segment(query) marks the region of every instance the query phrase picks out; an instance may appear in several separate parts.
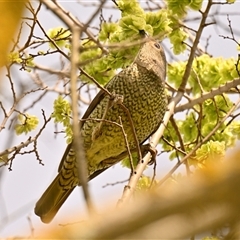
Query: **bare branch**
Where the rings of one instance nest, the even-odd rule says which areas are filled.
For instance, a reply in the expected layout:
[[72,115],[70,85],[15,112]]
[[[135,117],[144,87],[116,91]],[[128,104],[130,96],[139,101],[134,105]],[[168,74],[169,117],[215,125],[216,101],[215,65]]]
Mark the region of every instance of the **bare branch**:
[[42,3],[56,15],[71,29],[75,27],[79,27],[81,30],[81,31],[85,30],[84,31],[90,39],[98,45],[103,51],[104,52],[108,52],[94,36],[92,32],[87,28],[84,27],[84,24],[83,24],[79,21],[70,13],[63,9],[63,7],[59,5],[56,1],[41,0]]
[[89,212],[91,213],[93,209],[93,205],[91,199],[90,194],[88,190],[87,175],[88,177],[87,168],[87,164],[85,156],[85,150],[84,152],[83,142],[80,131],[79,122],[78,106],[77,104],[78,100],[77,91],[77,81],[78,77],[77,73],[78,69],[78,63],[79,53],[78,49],[79,39],[81,32],[79,27],[74,27],[70,30],[72,30],[72,43],[71,66],[71,86],[70,84],[71,90],[71,97],[73,117],[73,140],[74,138],[73,144],[76,154],[76,162],[77,160],[79,182],[81,183],[84,195]]
[[208,14],[212,5],[212,0],[209,0],[206,8],[203,14],[202,15],[202,19],[199,26],[195,39],[192,46],[190,54],[185,70],[183,77],[182,82],[178,90],[178,91],[183,92],[185,91],[185,88],[191,71],[192,65],[195,55],[196,50],[201,36],[206,23],[206,20],[208,16]]
[[212,90],[208,93],[206,93],[202,95],[198,98],[194,99],[191,99],[190,102],[176,107],[175,109],[175,113],[178,112],[184,111],[185,110],[190,109],[195,105],[203,103],[205,100],[214,98],[216,95],[220,95],[229,90],[236,87],[240,84],[240,79],[235,79],[231,81],[226,83],[225,85],[218,88],[214,90]]

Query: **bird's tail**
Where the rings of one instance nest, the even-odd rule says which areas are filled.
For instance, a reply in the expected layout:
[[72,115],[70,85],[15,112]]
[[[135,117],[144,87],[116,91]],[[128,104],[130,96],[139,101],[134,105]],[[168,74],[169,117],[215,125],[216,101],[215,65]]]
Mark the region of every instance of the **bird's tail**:
[[43,194],[36,204],[35,209],[35,214],[39,216],[44,223],[49,223],[54,217],[62,205],[71,193],[75,187],[74,186],[70,188],[66,189],[62,187],[59,183],[60,179],[60,175],[59,173],[50,185]]

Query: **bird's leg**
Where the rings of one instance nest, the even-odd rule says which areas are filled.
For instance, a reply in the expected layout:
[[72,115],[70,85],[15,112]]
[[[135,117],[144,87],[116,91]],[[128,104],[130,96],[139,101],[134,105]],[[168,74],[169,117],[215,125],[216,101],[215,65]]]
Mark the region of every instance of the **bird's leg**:
[[111,97],[110,96],[108,104],[108,108],[107,110],[111,109],[115,104],[122,104],[124,99],[123,95],[121,95],[113,93]]
[[147,155],[147,152],[150,152],[151,156],[151,160],[149,161],[148,165],[151,165],[156,162],[157,151],[156,148],[149,143],[147,144],[145,144],[140,146],[143,157],[146,153]]
[[108,100],[107,105],[105,109],[100,122],[94,129],[92,135],[92,140],[94,140],[98,138],[101,134],[101,130],[103,125],[103,123],[106,118],[107,112],[116,104],[122,104],[123,102],[123,97],[124,96],[113,93],[112,94],[111,96],[107,96]]

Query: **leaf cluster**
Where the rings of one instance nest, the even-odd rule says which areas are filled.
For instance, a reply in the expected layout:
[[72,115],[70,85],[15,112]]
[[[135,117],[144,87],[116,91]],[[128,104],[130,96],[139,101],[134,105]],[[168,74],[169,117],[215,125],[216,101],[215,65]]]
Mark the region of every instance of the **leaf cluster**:
[[185,17],[189,9],[197,11],[201,9],[203,0],[171,0],[167,0],[167,5],[169,10],[171,10],[173,14],[177,15],[178,18],[182,18]]
[[[136,41],[142,38],[141,34],[143,31],[150,36],[157,36],[161,39],[168,34],[171,30],[170,24],[171,22],[168,17],[168,11],[164,9],[154,12],[145,12],[140,6],[138,0],[130,1],[122,0],[117,2],[119,10],[121,11],[122,15],[118,22],[102,22],[98,37],[101,42],[110,46],[112,45],[116,45],[116,47],[108,47],[109,52],[108,55],[104,55],[101,49],[97,47],[95,43],[84,40],[81,44],[82,52],[80,55],[80,64],[85,62],[90,59],[95,60],[90,63],[82,67],[100,83],[104,84],[115,74],[115,70],[127,66],[133,61],[134,57],[139,49],[139,45],[127,47],[129,43]],[[83,75],[82,79],[87,80]]]
[[39,120],[36,116],[26,113],[24,114],[19,114],[18,117],[18,122],[15,126],[15,131],[17,135],[23,134],[24,133],[26,134],[36,129],[38,125],[39,121]]
[[[194,59],[190,76],[188,80],[188,85],[191,89],[191,93],[195,96],[202,93],[202,90],[208,92],[215,88],[220,86],[233,79],[238,77],[238,73],[235,66],[236,60],[233,58],[225,59],[221,57],[214,58],[206,54],[202,55]],[[172,84],[177,88],[180,86],[186,66],[186,62],[174,62],[168,66],[168,81]]]
[[65,129],[64,130],[66,134],[67,142],[67,143],[71,143],[72,141],[72,137],[73,135],[71,125],[71,112],[72,112],[70,103],[66,100],[59,96],[54,102],[54,110],[52,114],[52,118],[54,118],[54,122],[57,123],[62,123]]
[[53,49],[56,49],[56,46],[53,44],[55,44],[60,48],[68,48],[69,46],[68,41],[67,41],[71,35],[70,31],[62,27],[57,27],[55,28],[49,29],[47,33],[48,37],[53,41],[51,42],[49,42],[49,47]]

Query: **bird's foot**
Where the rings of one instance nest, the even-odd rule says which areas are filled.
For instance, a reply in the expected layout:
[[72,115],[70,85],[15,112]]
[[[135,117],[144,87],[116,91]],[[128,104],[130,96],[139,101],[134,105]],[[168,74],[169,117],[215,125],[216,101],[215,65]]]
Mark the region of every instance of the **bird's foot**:
[[156,162],[157,151],[155,147],[149,143],[147,144],[141,145],[141,151],[143,156],[148,152],[150,152],[151,156],[151,158],[148,164],[149,165],[151,165]]

